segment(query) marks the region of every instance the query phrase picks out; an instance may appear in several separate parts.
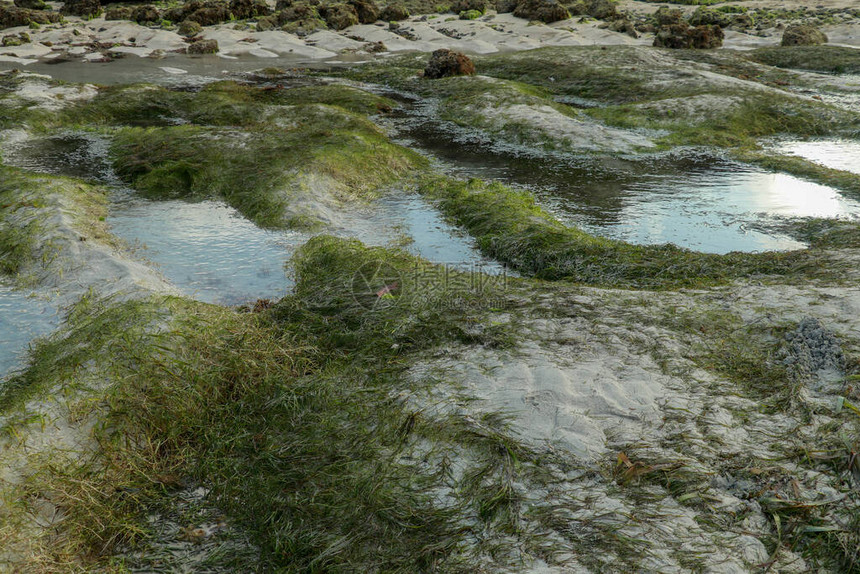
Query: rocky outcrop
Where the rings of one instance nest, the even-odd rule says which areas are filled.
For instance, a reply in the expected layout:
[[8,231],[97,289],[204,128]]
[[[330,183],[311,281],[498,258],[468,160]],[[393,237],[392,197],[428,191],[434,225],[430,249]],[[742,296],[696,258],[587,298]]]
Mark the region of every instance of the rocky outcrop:
[[791,25],[786,28],[783,34],[781,45],[784,46],[809,45],[820,45],[828,42],[827,36],[815,27],[808,25]]
[[21,8],[33,10],[50,10],[50,7],[42,0],[15,0],[14,3],[15,6]]
[[319,7],[319,14],[325,21],[328,27],[334,30],[342,30],[350,26],[356,25],[360,22],[356,11],[351,5],[341,3],[332,5]]
[[230,11],[236,19],[246,19],[262,17],[272,14],[272,10],[264,0],[231,0],[229,7]]
[[441,49],[433,52],[429,61],[424,71],[424,77],[430,79],[435,79],[452,76],[473,75],[475,72],[475,67],[472,61],[465,54],[446,49]]
[[534,20],[546,23],[550,23],[567,19],[571,16],[565,7],[555,0],[520,0],[514,11],[514,16],[530,20]]
[[710,49],[722,46],[724,34],[720,26],[700,26],[694,27],[684,23],[663,26],[657,30],[653,46],[677,49]]
[[178,29],[178,33],[183,36],[189,37],[193,37],[202,32],[202,26],[198,23],[194,21],[190,20],[184,20],[179,24]]
[[21,8],[14,6],[0,5],[0,29],[19,26],[26,26],[33,22],[40,24],[45,24],[58,22],[60,18],[59,14],[55,12],[40,10],[33,10]]
[[381,20],[388,22],[405,20],[409,18],[410,14],[407,8],[403,4],[397,3],[390,4],[383,9],[380,15]]
[[218,52],[219,50],[217,41],[213,39],[201,39],[190,44],[187,49],[187,54],[213,54]]
[[710,8],[700,6],[690,17],[688,21],[690,25],[696,26],[711,25],[716,25],[722,28],[726,28],[732,23],[733,19],[732,15],[726,14]]
[[476,11],[482,14],[486,11],[487,6],[485,0],[455,0],[451,6],[451,11],[457,14],[465,12]]
[[96,17],[101,11],[101,5],[99,0],[67,0],[62,7],[60,11],[62,15],[69,15],[83,17]]
[[376,22],[379,18],[379,9],[373,0],[349,0],[348,4],[353,7],[358,17],[359,22],[363,24],[371,24]]
[[146,5],[135,8],[132,12],[130,19],[140,24],[157,22],[161,19],[158,11],[153,5]]

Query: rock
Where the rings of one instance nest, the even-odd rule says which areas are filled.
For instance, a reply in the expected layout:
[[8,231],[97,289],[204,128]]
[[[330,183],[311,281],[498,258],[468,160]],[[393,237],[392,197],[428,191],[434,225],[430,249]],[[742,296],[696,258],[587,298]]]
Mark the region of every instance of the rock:
[[363,24],[371,24],[376,22],[379,18],[379,10],[374,1],[372,0],[349,0],[349,4],[354,8],[357,14],[359,22]]
[[140,24],[160,21],[160,16],[158,11],[153,5],[146,5],[135,8],[132,12],[130,19]]
[[625,18],[622,18],[615,20],[609,25],[609,29],[616,32],[623,33],[627,34],[633,38],[638,38],[639,36],[637,32],[633,23],[629,20]]
[[567,19],[570,17],[567,9],[555,0],[520,0],[514,12],[514,16],[530,20],[534,20],[549,23]]
[[368,53],[381,53],[389,51],[387,47],[381,40],[376,42],[370,42],[366,44],[362,47],[362,50]]
[[424,72],[424,77],[430,79],[435,79],[453,76],[472,75],[475,73],[475,68],[473,63],[465,54],[446,49],[441,49],[433,52]]
[[685,23],[680,23],[660,27],[657,31],[653,45],[657,47],[663,47],[677,49],[708,49],[721,47],[724,36],[722,29],[718,26],[704,26],[692,27]]
[[14,0],[14,5],[17,7],[32,10],[50,10],[50,7],[42,0]]
[[188,54],[213,54],[218,52],[218,44],[216,40],[212,39],[202,39],[194,42],[188,46],[187,51]]
[[272,30],[277,27],[277,16],[268,16],[258,19],[256,26],[256,31],[267,31]]
[[105,10],[104,16],[105,20],[131,20],[134,9],[129,6],[111,6]]
[[101,5],[99,0],[66,0],[60,11],[61,14],[66,15],[70,15],[82,17],[96,17],[101,11]]
[[[190,13],[185,17],[178,20],[179,21],[186,19],[195,21],[204,26],[213,25],[229,21],[232,15],[229,9],[224,4],[208,3]],[[200,2],[193,2],[188,4],[200,5]]]
[[573,16],[579,16],[588,15],[588,2],[585,0],[576,0],[578,1],[565,5],[572,17]]
[[717,25],[723,28],[728,27],[732,22],[732,16],[727,14],[722,13],[710,8],[700,6],[689,18],[689,24],[694,26],[711,25]]
[[590,0],[587,4],[587,14],[597,19],[610,20],[614,19],[618,17],[617,8],[616,4],[611,0]]
[[511,13],[516,9],[517,5],[517,0],[495,0],[495,8],[498,13]]
[[272,10],[264,0],[231,0],[229,7],[230,11],[236,19],[247,19],[267,16],[271,14]]
[[468,11],[464,11],[459,13],[459,20],[475,20],[483,16],[483,13],[477,10],[470,10]]
[[455,0],[452,4],[450,10],[456,14],[461,14],[465,12],[475,11],[483,15],[486,9],[486,4],[485,0]]
[[657,27],[679,25],[683,23],[683,12],[678,9],[673,9],[663,6],[662,5],[653,15],[653,19],[655,20]]
[[22,33],[15,35],[10,35],[4,36],[0,42],[3,47],[9,47],[20,46],[31,42],[30,36],[27,34],[22,32]]
[[751,28],[753,28],[755,24],[753,19],[751,15],[744,13],[734,15],[730,24],[730,28],[741,30],[745,30]]
[[202,32],[202,26],[198,22],[191,20],[183,20],[178,27],[178,33],[183,36],[189,37],[193,37],[197,35]]
[[380,15],[380,19],[387,22],[407,20],[410,15],[408,9],[403,4],[397,3],[390,4],[383,9]]
[[291,7],[293,4],[293,0],[277,0],[275,10],[277,11],[281,11]]
[[350,26],[356,25],[360,22],[355,8],[350,5],[341,3],[327,6],[319,7],[319,14],[324,20],[328,27],[334,30],[342,30]]
[[808,25],[790,25],[784,31],[781,44],[783,46],[808,45],[820,45],[828,42],[827,36],[815,27]]
[[295,33],[300,36],[306,35],[320,29],[326,29],[326,22],[321,18],[317,8],[306,2],[294,2],[293,4],[277,13],[277,23],[283,30]]

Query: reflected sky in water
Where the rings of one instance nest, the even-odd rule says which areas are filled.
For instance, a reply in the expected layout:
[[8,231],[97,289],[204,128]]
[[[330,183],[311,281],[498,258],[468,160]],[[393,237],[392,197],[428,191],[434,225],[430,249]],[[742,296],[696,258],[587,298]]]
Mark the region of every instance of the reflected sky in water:
[[[235,209],[220,202],[151,201],[135,197],[132,192],[119,192],[124,198],[115,204],[108,221],[116,235],[139,247],[138,254],[154,263],[163,274],[186,294],[203,301],[224,304],[237,304],[261,298],[280,298],[294,286],[285,271],[285,265],[298,248],[312,236],[306,232],[262,230],[239,214]],[[370,245],[381,245],[403,241],[404,237],[412,238],[406,249],[431,261],[450,265],[462,269],[477,269],[498,274],[502,267],[481,257],[474,247],[472,240],[445,222],[434,209],[421,199],[395,190],[382,199],[367,206],[356,206],[327,232],[344,237],[355,237]]]
[[799,156],[827,167],[848,171],[860,174],[860,141],[850,140],[821,140],[817,141],[796,141],[780,142],[773,147],[779,153]]
[[860,204],[844,198],[833,189],[783,174],[766,173],[738,165],[694,171],[688,173],[648,177],[626,186],[623,197],[617,204],[618,217],[615,222],[595,222],[574,206],[559,200],[553,202],[554,209],[574,222],[593,232],[636,243],[672,243],[707,252],[722,253],[739,250],[748,251],[779,250],[803,248],[803,244],[785,236],[763,233],[752,228],[753,224],[775,217],[860,217]]
[[[680,246],[712,253],[737,251],[789,250],[805,247],[803,243],[776,232],[765,232],[761,224],[780,218],[802,217],[851,218],[860,216],[860,203],[843,197],[836,190],[788,175],[768,172],[758,168],[703,154],[693,154],[646,158],[525,158],[491,152],[482,144],[452,145],[450,137],[433,126],[425,124],[409,128],[405,141],[429,151],[456,175],[496,180],[522,187],[535,194],[542,205],[566,222],[598,235],[641,244],[675,243]],[[832,161],[856,165],[860,150],[842,144],[829,150]]]
[[30,341],[36,337],[48,334],[58,325],[59,319],[56,308],[50,301],[32,296],[28,293],[14,289],[7,285],[0,284],[0,386],[4,377],[16,368],[23,367]]

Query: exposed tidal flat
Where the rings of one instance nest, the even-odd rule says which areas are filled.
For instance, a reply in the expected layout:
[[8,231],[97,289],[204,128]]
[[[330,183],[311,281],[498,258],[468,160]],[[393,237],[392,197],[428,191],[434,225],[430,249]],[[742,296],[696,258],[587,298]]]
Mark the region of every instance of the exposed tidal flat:
[[[860,146],[858,20],[851,2],[824,0],[816,8],[754,1],[664,8],[648,2],[470,3],[443,6],[242,2],[151,6],[115,5],[4,30],[0,85],[0,572],[860,572]],[[822,45],[778,46],[786,28],[799,23],[828,34]],[[703,37],[698,26],[724,34],[722,49],[672,49],[651,44]],[[44,20],[36,8],[3,6],[0,16]],[[218,54],[197,55],[186,47],[216,39]],[[433,56],[439,47],[467,53]],[[452,63],[461,74],[438,73]]]

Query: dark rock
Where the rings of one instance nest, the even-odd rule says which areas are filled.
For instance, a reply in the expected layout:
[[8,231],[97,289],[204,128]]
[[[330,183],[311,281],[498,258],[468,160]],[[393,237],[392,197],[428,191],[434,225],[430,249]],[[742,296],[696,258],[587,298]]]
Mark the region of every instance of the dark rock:
[[753,28],[755,24],[753,19],[751,15],[744,13],[734,15],[730,24],[730,27],[734,29],[743,30]]
[[637,32],[633,23],[629,20],[625,18],[621,18],[616,20],[615,20],[609,25],[609,29],[613,31],[626,34],[634,38],[638,38],[639,36]]
[[424,77],[430,79],[435,79],[452,76],[471,75],[475,74],[475,68],[473,63],[465,54],[445,49],[441,49],[433,52],[424,72]]
[[293,5],[293,0],[277,0],[275,11],[280,11],[289,8]]
[[153,5],[146,5],[135,8],[132,13],[130,19],[140,24],[147,23],[156,22],[160,20],[160,16],[158,11]]
[[190,44],[187,49],[187,54],[213,54],[218,52],[218,45],[216,40],[212,39],[201,39]]
[[724,35],[722,29],[718,26],[704,26],[692,27],[685,23],[680,23],[660,27],[657,31],[653,46],[677,49],[708,49],[721,47]]
[[213,25],[229,21],[231,18],[231,13],[225,5],[217,4],[212,3],[205,6],[188,15],[185,19],[196,21],[203,26]]
[[826,35],[815,27],[808,25],[790,25],[784,31],[781,44],[783,46],[808,45],[817,45],[827,43],[828,39]]
[[132,18],[133,8],[129,6],[111,6],[105,10],[104,16],[105,20],[129,20]]
[[399,21],[408,19],[410,15],[408,9],[403,4],[397,3],[390,4],[383,9],[380,15],[380,19],[386,22]]
[[517,5],[517,0],[495,0],[495,8],[498,13],[511,13],[516,9]]
[[99,0],[66,0],[60,11],[64,15],[70,15],[82,17],[96,17],[101,11],[101,5]]
[[26,26],[33,22],[41,24],[57,23],[60,19],[60,15],[52,11],[32,10],[20,8],[14,6],[4,5],[0,4],[0,29],[19,26]]
[[193,37],[197,35],[202,32],[202,26],[198,22],[190,20],[183,20],[178,27],[178,33],[183,36],[189,37]]
[[341,3],[327,6],[320,7],[319,12],[320,16],[324,19],[328,27],[334,30],[341,30],[359,23],[357,12],[353,6]]
[[712,9],[702,6],[700,6],[689,18],[689,24],[694,26],[711,25],[717,25],[723,28],[728,27],[732,22],[732,15],[722,13]]
[[277,27],[277,16],[269,16],[258,19],[256,26],[256,31],[267,31],[272,30]]
[[683,12],[678,9],[673,9],[663,6],[662,6],[652,15],[658,27],[677,25],[683,24]]
[[14,0],[14,4],[16,7],[33,10],[50,10],[50,7],[42,0]]
[[303,36],[318,30],[326,28],[326,23],[321,17],[316,7],[307,2],[295,2],[290,6],[282,10],[276,14],[276,20],[278,24],[283,30]]
[[571,16],[579,16],[588,15],[588,2],[585,0],[578,0],[574,2],[566,5],[566,6]]
[[20,46],[31,42],[30,36],[25,33],[21,33],[16,35],[10,35],[4,36],[0,42],[3,47],[9,47]]
[[231,0],[229,7],[230,11],[236,19],[248,19],[262,17],[269,15],[272,11],[264,0]]
[[485,0],[455,0],[451,5],[450,11],[456,14],[472,11],[476,11],[482,14],[485,12],[487,6]]
[[587,4],[587,14],[597,19],[610,20],[614,19],[618,17],[617,6],[612,0],[589,0]]
[[369,42],[362,47],[363,50],[368,53],[381,53],[389,51],[386,45],[380,41],[375,42]]
[[349,0],[348,3],[355,9],[360,23],[365,24],[371,24],[379,20],[379,9],[373,0]]
[[570,15],[565,7],[555,0],[520,0],[514,12],[514,16],[530,20],[535,20],[547,23],[568,19]]

